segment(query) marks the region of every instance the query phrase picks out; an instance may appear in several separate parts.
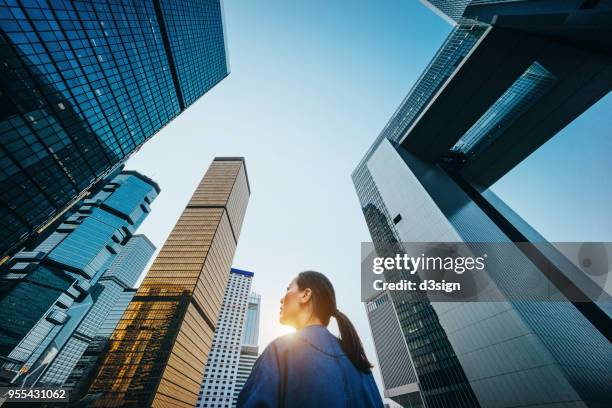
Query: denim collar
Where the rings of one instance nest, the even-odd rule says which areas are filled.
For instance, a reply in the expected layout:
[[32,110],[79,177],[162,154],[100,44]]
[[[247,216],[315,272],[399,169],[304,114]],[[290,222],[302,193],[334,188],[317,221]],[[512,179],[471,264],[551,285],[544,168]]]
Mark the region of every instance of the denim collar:
[[296,332],[297,336],[316,350],[333,357],[339,357],[345,354],[344,353],[339,343],[339,339],[330,332],[325,326],[319,325],[311,325],[303,328]]

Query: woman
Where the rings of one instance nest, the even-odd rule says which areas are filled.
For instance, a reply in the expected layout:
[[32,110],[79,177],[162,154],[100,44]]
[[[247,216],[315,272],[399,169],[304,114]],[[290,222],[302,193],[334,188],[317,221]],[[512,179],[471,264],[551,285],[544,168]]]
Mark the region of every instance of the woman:
[[[297,332],[276,339],[267,347],[254,365],[252,372],[239,396],[237,406],[245,408],[256,407],[314,407],[318,408],[339,407],[384,407],[371,372],[371,365],[365,354],[360,340],[350,320],[336,308],[335,292],[331,283],[323,274],[308,270],[299,274],[291,283],[281,301],[280,323],[295,327]],[[336,319],[340,333],[340,340],[327,330],[331,316]]]

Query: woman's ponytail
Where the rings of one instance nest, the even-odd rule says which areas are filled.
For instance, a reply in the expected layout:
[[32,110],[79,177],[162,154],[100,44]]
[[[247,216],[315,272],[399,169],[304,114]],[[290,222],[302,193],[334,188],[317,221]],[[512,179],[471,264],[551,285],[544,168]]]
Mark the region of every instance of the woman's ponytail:
[[312,298],[313,312],[321,321],[326,327],[329,323],[330,317],[334,316],[337,322],[340,334],[339,342],[344,352],[357,369],[363,372],[370,372],[372,365],[368,360],[359,337],[353,325],[346,315],[339,311],[336,306],[336,301],[334,288],[328,278],[324,275],[318,272],[312,271],[305,271],[298,274],[296,281],[300,291],[310,287],[313,294]]
[[340,343],[343,350],[347,356],[356,367],[358,369],[363,372],[370,372],[372,365],[367,358],[359,337],[353,325],[347,316],[338,310],[336,309],[333,315],[336,319],[340,334]]

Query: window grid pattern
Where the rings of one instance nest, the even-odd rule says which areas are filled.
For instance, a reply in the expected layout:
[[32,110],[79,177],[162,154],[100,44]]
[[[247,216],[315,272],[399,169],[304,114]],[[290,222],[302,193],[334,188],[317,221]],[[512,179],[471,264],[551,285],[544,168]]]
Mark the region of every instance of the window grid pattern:
[[253,292],[249,295],[248,302],[248,306],[246,315],[245,326],[241,342],[244,345],[257,345],[258,343],[261,296],[258,294]]
[[100,279],[97,285],[92,290],[92,295],[94,299],[94,303],[72,335],[67,345],[62,348],[41,379],[39,384],[51,387],[62,387],[93,338],[98,335],[102,326],[106,321],[113,310],[117,313],[116,307],[124,293],[124,289],[135,285],[137,281],[155,250],[153,244],[145,237],[140,234],[131,238]]
[[[134,172],[124,172],[107,181],[91,199],[82,201],[70,212],[65,215],[55,232],[49,233],[46,239],[30,250],[23,250],[8,262],[9,271],[25,271],[22,277],[12,283],[11,288],[0,301],[5,318],[0,323],[0,351],[3,356],[20,362],[0,365],[0,369],[14,374],[14,385],[33,386],[40,381],[46,370],[55,364],[65,370],[72,364],[71,359],[79,359],[74,353],[80,348],[70,342],[72,334],[83,340],[93,335],[98,324],[103,318],[101,311],[108,306],[104,295],[97,309],[94,300],[98,298],[100,287],[97,283],[119,253],[129,245],[129,235],[125,232],[136,229],[148,214],[141,209],[143,204],[153,202],[159,188],[147,178]],[[49,378],[56,382],[58,370],[52,369],[49,373]],[[41,375],[18,375],[35,369]],[[116,194],[127,198],[118,203],[112,199]],[[152,245],[146,241],[150,248],[150,257],[153,250]],[[141,268],[147,263],[143,260]]]
[[93,406],[112,406],[130,401],[140,406],[194,407],[196,401],[213,337],[214,325],[218,320],[224,293],[228,280],[231,263],[236,246],[233,230],[237,228],[227,207],[234,194],[242,194],[241,199],[248,200],[248,193],[242,193],[243,189],[233,187],[235,183],[249,183],[245,178],[239,178],[245,162],[240,158],[232,160],[217,158],[213,162],[163,246],[132,301],[118,324],[109,341],[109,351],[105,356],[90,388],[92,394],[99,392],[104,394]]
[[233,407],[237,406],[238,397],[250,374],[259,355],[259,351],[257,346],[242,345],[240,355],[237,371],[233,399]]
[[85,392],[92,379],[92,372],[95,368],[96,364],[103,353],[106,346],[111,335],[135,293],[135,289],[125,289],[121,294],[118,300],[100,326],[95,336],[89,343],[87,348],[83,353],[63,384],[62,387],[75,393],[77,397]]
[[473,0],[425,0],[430,3],[440,11],[455,21],[459,21],[462,17],[466,8]]
[[422,110],[444,84],[486,31],[486,26],[474,24],[457,25],[451,32],[432,60],[410,90],[372,145],[367,151],[357,167],[354,174],[365,165],[383,139],[387,139],[394,143],[399,143],[400,141]]
[[193,0],[188,2],[181,0],[159,0],[163,14],[164,21],[167,28],[170,45],[175,62],[179,83],[185,106],[189,106],[215,85],[228,74],[221,5],[219,0]]
[[245,322],[252,277],[238,273],[231,273],[224,295],[218,322],[213,336],[211,350],[206,365],[196,407],[221,408],[230,408],[235,404],[234,397],[241,346],[241,341],[245,327]]
[[452,154],[457,155],[464,161],[477,154],[489,145],[521,116],[529,110],[556,82],[556,78],[538,62],[534,62],[471,127],[457,142],[450,150]]
[[[220,0],[193,1],[99,0],[0,0],[0,92],[3,96],[0,120],[0,215],[8,224],[0,236],[0,253],[12,252],[33,233],[66,208],[78,196],[106,176],[154,134],[228,74]],[[154,3],[162,3],[163,13],[159,17]],[[179,81],[175,82],[172,71],[178,72]],[[187,100],[179,101],[179,93]]]
[[376,348],[378,360],[380,365],[385,389],[390,389],[418,382],[417,381],[403,335],[388,293],[384,293],[377,298],[374,299],[365,306],[368,313],[368,318],[372,331],[372,335]]
[[[400,239],[391,215],[385,205],[367,166],[367,162],[383,140],[387,139],[394,144],[398,144],[424,108],[453,73],[486,31],[487,26],[467,22],[456,25],[423,73],[416,82],[356,168],[352,175],[353,181],[375,249],[382,251],[390,245],[399,244]],[[391,296],[419,383],[421,394],[427,406],[440,408],[449,406],[466,407],[479,406],[476,398],[431,305],[425,299],[422,303],[407,302],[394,293]],[[388,279],[402,279],[398,277],[384,275]]]

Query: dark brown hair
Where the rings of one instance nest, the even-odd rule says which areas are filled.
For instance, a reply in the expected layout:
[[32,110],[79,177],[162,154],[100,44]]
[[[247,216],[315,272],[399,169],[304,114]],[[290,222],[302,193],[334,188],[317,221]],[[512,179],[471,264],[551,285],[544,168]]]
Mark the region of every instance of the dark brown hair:
[[314,271],[305,271],[298,274],[296,281],[297,285],[300,291],[310,287],[313,314],[320,319],[323,325],[327,326],[332,316],[336,319],[340,333],[340,337],[339,342],[344,352],[357,369],[363,372],[370,372],[372,365],[368,360],[366,356],[360,339],[353,325],[347,316],[337,309],[335,293],[333,286],[327,277],[321,273]]

